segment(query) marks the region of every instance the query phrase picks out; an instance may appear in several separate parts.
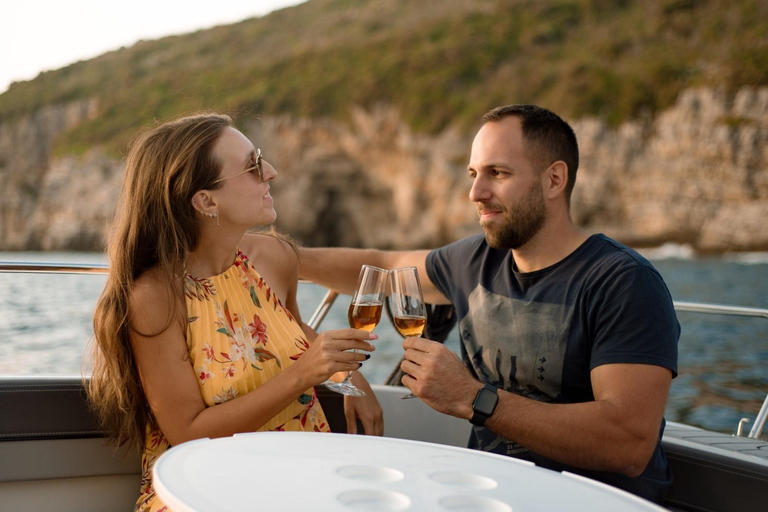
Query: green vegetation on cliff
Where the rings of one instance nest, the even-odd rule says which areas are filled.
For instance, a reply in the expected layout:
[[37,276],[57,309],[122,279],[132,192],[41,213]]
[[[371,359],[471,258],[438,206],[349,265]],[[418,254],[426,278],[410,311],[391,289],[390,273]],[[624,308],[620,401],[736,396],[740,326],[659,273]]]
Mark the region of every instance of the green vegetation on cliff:
[[394,105],[415,130],[434,132],[452,124],[462,129],[473,124],[486,109],[502,104],[532,102],[552,108],[572,119],[591,114],[615,123],[668,107],[682,89],[700,84],[734,89],[744,85],[768,85],[768,2],[759,0],[386,0],[312,0],[304,4],[228,26],[149,41],[42,74],[32,81],[14,84],[0,98],[0,122],[6,122],[50,104],[88,98],[98,99],[98,116],[63,135],[57,143],[57,152],[77,152],[99,144],[118,152],[142,124],[199,109],[218,109],[234,112],[344,118],[353,106]]

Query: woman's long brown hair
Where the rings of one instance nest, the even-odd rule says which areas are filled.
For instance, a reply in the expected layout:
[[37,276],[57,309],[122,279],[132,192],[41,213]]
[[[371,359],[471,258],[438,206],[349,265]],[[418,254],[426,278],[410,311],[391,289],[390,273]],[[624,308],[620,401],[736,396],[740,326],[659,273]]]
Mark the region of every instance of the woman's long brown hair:
[[[148,427],[157,427],[143,391],[137,367],[132,354],[129,338],[131,323],[129,307],[131,291],[137,278],[148,269],[157,267],[168,284],[169,299],[177,306],[185,304],[181,285],[187,254],[197,246],[199,234],[195,211],[191,203],[194,193],[203,189],[211,190],[220,187],[215,183],[222,165],[213,157],[212,148],[224,129],[233,123],[228,116],[212,113],[203,113],[170,121],[138,136],[132,143],[127,157],[124,182],[108,245],[110,269],[107,282],[97,304],[94,317],[94,331],[93,372],[86,389],[92,406],[98,415],[105,430],[110,433],[118,445],[143,446]],[[168,320],[167,326],[178,317],[178,309]]]

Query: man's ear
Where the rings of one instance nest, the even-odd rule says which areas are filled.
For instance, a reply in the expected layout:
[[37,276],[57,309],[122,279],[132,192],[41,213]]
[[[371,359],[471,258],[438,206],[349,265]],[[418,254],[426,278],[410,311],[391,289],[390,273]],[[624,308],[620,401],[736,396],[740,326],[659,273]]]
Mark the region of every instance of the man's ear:
[[568,181],[568,168],[564,161],[559,160],[552,163],[549,168],[545,171],[545,195],[547,199],[553,199],[560,195],[564,195]]
[[218,207],[216,202],[211,195],[209,190],[200,190],[193,195],[192,200],[192,205],[194,209],[203,214],[218,212]]

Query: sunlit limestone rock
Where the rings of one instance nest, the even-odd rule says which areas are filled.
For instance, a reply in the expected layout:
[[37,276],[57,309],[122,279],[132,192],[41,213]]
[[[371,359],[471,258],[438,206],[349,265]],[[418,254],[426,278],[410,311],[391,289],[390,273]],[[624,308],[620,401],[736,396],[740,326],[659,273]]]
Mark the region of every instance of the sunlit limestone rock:
[[[646,246],[675,242],[709,252],[768,250],[768,233],[764,219],[768,218],[768,88],[743,88],[735,94],[706,88],[685,90],[671,109],[614,127],[595,119],[571,120],[580,142],[581,162],[571,209],[575,222],[589,232],[603,232],[631,245]],[[414,133],[394,109],[383,106],[371,110],[353,109],[347,122],[274,116],[246,122],[243,129],[280,175],[271,183],[280,229],[308,245],[336,245],[393,248],[433,247],[480,231],[474,206],[468,199],[470,183],[466,170],[473,133],[459,133],[450,128],[433,135]],[[51,157],[55,136],[94,116],[98,108],[95,100],[48,107],[12,123],[0,124],[0,185],[4,193],[0,208],[0,250],[41,249],[99,249],[114,209],[123,173],[123,163],[94,147],[81,156]]]

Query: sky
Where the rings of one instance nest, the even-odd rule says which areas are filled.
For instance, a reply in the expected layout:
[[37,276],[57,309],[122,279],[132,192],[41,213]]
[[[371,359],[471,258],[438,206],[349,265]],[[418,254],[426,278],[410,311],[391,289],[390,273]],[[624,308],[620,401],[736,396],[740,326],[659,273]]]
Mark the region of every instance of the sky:
[[130,46],[139,40],[149,40],[235,22],[251,17],[264,15],[276,9],[300,3],[304,0],[132,0],[128,1],[102,0],[6,0],[0,8],[0,93],[4,92],[12,82],[34,79],[41,71],[56,69],[81,60],[86,60],[123,46]]

